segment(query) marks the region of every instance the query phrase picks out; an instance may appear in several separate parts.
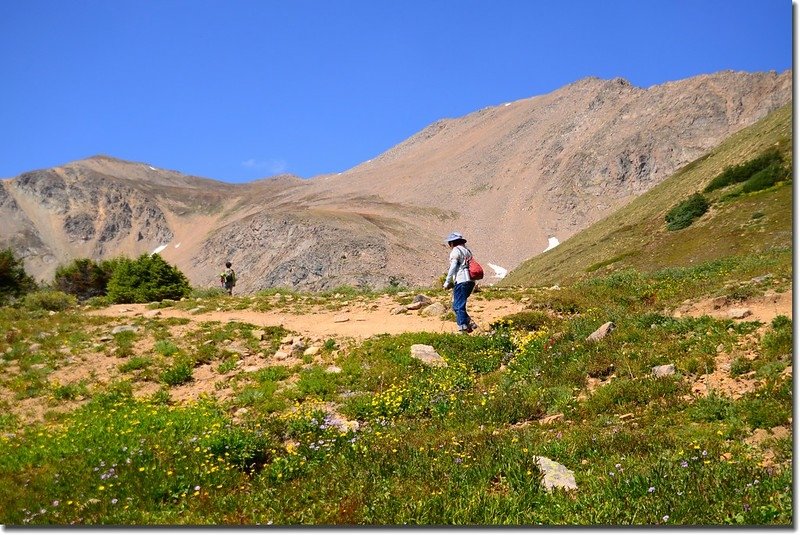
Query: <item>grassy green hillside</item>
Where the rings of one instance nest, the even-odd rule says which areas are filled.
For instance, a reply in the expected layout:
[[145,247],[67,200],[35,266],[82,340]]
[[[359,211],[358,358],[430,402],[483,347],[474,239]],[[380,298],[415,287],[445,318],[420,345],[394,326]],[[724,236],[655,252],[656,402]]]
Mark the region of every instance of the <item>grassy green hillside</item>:
[[712,179],[728,168],[742,164],[770,150],[777,150],[789,167],[792,163],[792,108],[788,104],[751,127],[737,133],[706,155],[681,169],[671,177],[610,216],[567,240],[556,248],[527,261],[509,274],[502,285],[536,286],[568,283],[626,268],[649,272],[668,267],[686,266],[729,256],[752,254],[778,248],[790,248],[792,243],[792,182],[780,183],[768,189],[731,198],[730,194],[742,185],[734,185],[705,195],[713,205],[708,212],[686,229],[675,231],[666,230],[665,216],[676,203],[704,189]]

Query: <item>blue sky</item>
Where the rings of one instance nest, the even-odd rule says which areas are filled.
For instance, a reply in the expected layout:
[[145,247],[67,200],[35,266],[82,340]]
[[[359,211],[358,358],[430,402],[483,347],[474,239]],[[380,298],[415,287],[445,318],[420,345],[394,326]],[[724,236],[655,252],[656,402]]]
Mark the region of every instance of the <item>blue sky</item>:
[[0,177],[9,178],[29,170],[54,166],[100,153],[224,181],[241,182],[286,172],[306,177],[343,171],[382,153],[438,119],[463,116],[484,107],[547,93],[587,76],[624,77],[640,88],[721,70],[782,71],[792,67],[792,2],[786,0],[331,0],[0,0]]

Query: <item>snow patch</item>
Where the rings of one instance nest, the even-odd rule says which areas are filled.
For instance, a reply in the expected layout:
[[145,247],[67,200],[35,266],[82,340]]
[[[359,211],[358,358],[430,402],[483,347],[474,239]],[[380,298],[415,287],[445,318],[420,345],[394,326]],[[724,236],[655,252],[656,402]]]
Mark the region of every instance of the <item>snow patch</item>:
[[494,277],[502,279],[503,278],[507,275],[508,271],[507,269],[500,266],[489,263],[487,264],[495,273]]
[[157,254],[163,251],[169,245],[167,244],[157,247],[151,254],[152,255]]
[[548,241],[548,245],[546,249],[542,252],[544,252],[548,251],[554,248],[560,244],[559,240],[555,237],[549,237]]
[[152,166],[148,166],[150,170],[154,170],[155,172],[156,168]]

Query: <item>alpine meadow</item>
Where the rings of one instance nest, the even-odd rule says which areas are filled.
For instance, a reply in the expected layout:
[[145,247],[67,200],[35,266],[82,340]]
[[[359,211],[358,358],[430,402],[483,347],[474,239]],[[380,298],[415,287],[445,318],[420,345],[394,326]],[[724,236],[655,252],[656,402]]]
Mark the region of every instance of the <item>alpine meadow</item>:
[[[480,329],[469,335],[456,335],[450,295],[433,276],[429,283],[343,284],[329,289],[287,284],[230,294],[186,276],[164,255],[76,258],[59,266],[51,282],[35,281],[25,273],[19,247],[0,254],[0,523],[11,526],[93,526],[238,525],[313,526],[790,526],[793,522],[793,431],[792,207],[793,199],[792,104],[788,102],[719,141],[657,183],[617,197],[625,201],[547,251],[523,260],[502,279],[481,281],[468,306]],[[380,216],[368,209],[368,196],[352,197],[352,217],[336,212],[343,229],[362,221],[396,237],[408,231],[401,218],[436,220],[448,227],[456,221],[444,208],[385,201]],[[172,206],[200,221],[248,207],[237,223],[257,232],[261,226],[247,195],[275,187],[275,204],[289,194],[273,183],[241,186],[242,196],[229,203],[208,204],[223,188],[210,182],[207,190]],[[592,81],[570,87],[598,107],[635,91],[624,84]],[[369,165],[389,165],[437,132],[429,131]],[[150,231],[165,235],[174,217],[165,209]],[[512,195],[486,182],[474,194]],[[469,118],[476,123],[511,110],[511,106]],[[298,264],[279,275],[288,281],[309,266]],[[133,218],[159,211],[143,200]],[[307,201],[314,218],[333,209]],[[288,230],[301,223],[276,217]],[[350,260],[360,254],[355,245],[345,251]],[[328,232],[312,220],[309,232]],[[459,121],[432,130],[462,128]],[[601,86],[603,100],[587,92]],[[118,165],[103,159],[86,166]],[[50,175],[72,176],[68,167]],[[178,189],[176,180],[157,187]],[[543,101],[553,108],[559,95]]]

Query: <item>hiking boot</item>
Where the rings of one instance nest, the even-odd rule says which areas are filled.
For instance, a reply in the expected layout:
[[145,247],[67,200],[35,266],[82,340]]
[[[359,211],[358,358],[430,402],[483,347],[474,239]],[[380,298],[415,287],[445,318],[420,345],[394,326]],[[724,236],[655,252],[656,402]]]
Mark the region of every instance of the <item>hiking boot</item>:
[[470,321],[469,325],[468,326],[468,332],[471,332],[479,329],[479,327],[474,321]]

